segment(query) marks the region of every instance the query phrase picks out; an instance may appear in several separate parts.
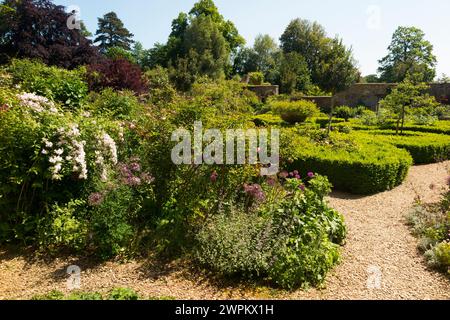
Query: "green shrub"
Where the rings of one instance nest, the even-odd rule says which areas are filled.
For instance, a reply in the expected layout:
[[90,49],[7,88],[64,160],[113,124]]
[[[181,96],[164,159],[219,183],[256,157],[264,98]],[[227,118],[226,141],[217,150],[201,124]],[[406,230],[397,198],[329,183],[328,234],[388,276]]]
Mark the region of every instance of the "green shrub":
[[373,126],[377,124],[378,123],[378,119],[377,115],[374,111],[368,110],[364,110],[359,117],[359,121],[362,122],[360,123],[366,126]]
[[86,110],[92,111],[93,115],[100,116],[110,117],[114,119],[132,119],[138,116],[139,112],[142,111],[142,107],[135,95],[130,91],[118,92],[108,87],[99,93],[92,92],[88,99],[89,102]]
[[139,300],[139,296],[134,290],[127,288],[116,288],[112,290],[112,291],[109,295],[109,300]]
[[281,126],[286,123],[279,117],[281,116],[270,114],[260,114],[262,115],[257,115],[252,118],[253,123],[254,122],[256,126],[260,127]]
[[[36,295],[32,297],[32,300],[42,300],[47,301],[56,300],[79,301],[91,301],[106,300],[102,294],[97,292],[86,292],[78,291],[71,293],[67,296],[63,293],[59,291],[53,290],[47,294],[41,295]],[[107,300],[139,300],[140,298],[138,294],[134,290],[127,288],[114,288],[109,294]]]
[[[320,125],[320,128],[327,128],[329,124],[330,120],[329,117],[319,117],[321,118],[316,118],[315,121],[316,124]],[[332,118],[332,126],[336,126],[338,124],[345,122],[345,119],[337,118]]]
[[35,61],[14,59],[8,67],[8,71],[12,76],[14,84],[18,84],[23,91],[37,94],[45,97],[51,100],[62,104],[63,106],[73,110],[81,106],[88,92],[88,86],[85,80],[86,71],[83,67],[75,70],[67,70],[55,67],[50,67]]
[[392,189],[403,182],[413,161],[408,152],[386,143],[368,140],[335,133],[329,139],[320,134],[317,139],[305,138],[305,133],[286,130],[281,137],[286,143],[281,150],[282,158],[291,163],[287,165],[291,168],[302,168],[304,175],[306,168],[328,177],[336,189],[357,194],[371,194]]
[[262,85],[264,82],[264,74],[261,72],[253,72],[249,73],[249,84],[252,85]]
[[240,211],[229,214],[220,214],[210,218],[197,234],[197,248],[195,257],[200,263],[225,276],[243,276],[254,279],[265,279],[284,288],[290,289],[323,283],[326,273],[339,261],[339,245],[343,243],[346,235],[346,230],[342,216],[328,206],[324,199],[332,187],[326,178],[320,176],[310,177],[306,183],[296,176],[283,181],[283,190],[281,195],[279,186],[273,186],[267,190],[267,199],[271,199],[271,191],[280,196],[265,203],[256,211],[249,213]]
[[291,124],[299,123],[303,123],[309,118],[313,117],[318,114],[319,114],[319,110],[314,102],[303,100],[289,102],[287,101],[275,101],[270,104],[272,112],[280,115],[283,120]]
[[355,117],[356,115],[356,110],[350,107],[346,106],[342,106],[335,108],[333,111],[333,113],[336,117],[345,119],[345,121],[347,121],[351,118]]
[[200,231],[196,236],[197,246],[198,248],[195,253],[196,260],[202,265],[207,266],[220,275],[225,276],[243,276],[248,278],[255,277],[261,277],[267,274],[270,259],[274,256],[276,248],[275,230],[269,219],[265,219],[255,214],[250,214],[242,211],[229,214],[224,213],[213,216]]
[[389,143],[399,148],[407,150],[412,156],[415,164],[427,164],[444,161],[450,159],[450,136],[426,133],[414,132],[405,132],[401,135],[397,135],[392,131],[370,131],[363,135],[368,140],[377,139],[375,140]]

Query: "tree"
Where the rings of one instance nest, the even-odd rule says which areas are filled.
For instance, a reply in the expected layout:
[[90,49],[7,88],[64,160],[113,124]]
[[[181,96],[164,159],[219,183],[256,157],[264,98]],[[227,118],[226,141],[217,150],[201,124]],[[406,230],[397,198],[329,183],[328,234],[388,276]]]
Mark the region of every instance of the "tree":
[[366,83],[379,83],[381,81],[379,77],[377,76],[379,75],[373,74],[369,74],[371,75],[366,75],[368,76],[363,77],[363,81]]
[[282,51],[286,53],[295,52],[303,56],[307,64],[311,77],[312,83],[319,86],[323,90],[335,93],[346,88],[359,78],[355,60],[353,58],[351,49],[347,49],[339,38],[328,38],[325,31],[320,24],[306,20],[297,19],[290,22],[280,39]]
[[420,75],[422,82],[432,82],[436,74],[435,68],[437,60],[433,53],[433,47],[431,43],[424,39],[425,35],[423,31],[414,27],[399,27],[393,35],[391,43],[388,48],[389,54],[378,62],[380,63],[379,71],[382,81],[393,83],[401,82],[406,79],[409,74]]
[[201,0],[196,3],[189,13],[191,17],[191,19],[197,17],[202,16],[200,15],[211,17],[212,21],[217,24],[219,29],[226,41],[228,45],[230,52],[235,52],[241,46],[245,44],[244,37],[240,36],[238,31],[234,24],[230,21],[225,19],[219,12],[217,7],[212,0]]
[[[225,68],[229,62],[229,48],[224,37],[211,17],[200,15],[191,21],[184,35],[184,41],[182,46],[187,55],[177,59],[175,70],[173,70],[172,75],[177,78],[178,87],[186,90],[190,88],[197,76],[204,75],[208,76],[213,79],[220,79],[225,77]],[[181,76],[186,73],[190,75],[186,77]],[[181,73],[175,76],[176,71]]]
[[304,92],[310,84],[310,75],[308,69],[307,64],[303,56],[295,52],[291,52],[289,53],[283,54],[279,67],[279,83],[281,87],[281,92],[290,94],[294,91]]
[[256,61],[257,70],[263,73],[265,76],[272,70],[276,67],[276,56],[279,51],[279,48],[274,39],[267,35],[258,35],[255,39],[253,50],[255,51],[257,60]]
[[323,59],[322,55],[326,46],[328,45],[329,40],[323,27],[316,22],[300,19],[294,19],[288,26],[280,38],[281,48],[285,53],[296,52],[303,56],[311,73],[312,81],[320,86],[321,72],[320,64]]
[[55,65],[66,68],[74,68],[80,65],[88,64],[98,59],[99,55],[97,49],[93,47],[91,41],[84,36],[80,30],[68,28],[67,23],[71,15],[66,12],[64,7],[55,5],[50,0],[23,0],[19,1],[11,0],[5,0],[0,10],[0,42],[1,62],[5,62],[9,57],[38,59],[47,64],[51,65]]
[[435,99],[427,93],[424,93],[430,88],[427,84],[419,81],[422,79],[422,75],[418,74],[419,75],[410,75],[402,82],[384,99],[380,103],[380,107],[385,109],[392,113],[396,118],[396,133],[403,132],[405,121],[407,116],[416,110],[420,110],[422,112],[427,112],[431,115],[438,104]]
[[106,52],[108,48],[114,47],[118,47],[122,48],[126,50],[130,50],[133,42],[132,37],[134,36],[129,30],[125,28],[123,22],[118,18],[117,14],[113,12],[109,12],[102,17],[98,19],[98,29],[96,33],[95,43],[100,43],[99,46],[102,52]]

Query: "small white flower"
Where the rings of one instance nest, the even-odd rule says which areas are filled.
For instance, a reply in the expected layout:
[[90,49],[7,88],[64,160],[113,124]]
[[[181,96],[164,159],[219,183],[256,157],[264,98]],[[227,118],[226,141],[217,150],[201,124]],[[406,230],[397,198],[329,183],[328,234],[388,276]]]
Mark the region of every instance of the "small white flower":
[[43,149],[41,153],[44,155],[47,155],[48,153],[49,152],[45,149]]
[[56,155],[60,156],[64,153],[64,149],[60,148],[62,149],[58,149],[54,151]]

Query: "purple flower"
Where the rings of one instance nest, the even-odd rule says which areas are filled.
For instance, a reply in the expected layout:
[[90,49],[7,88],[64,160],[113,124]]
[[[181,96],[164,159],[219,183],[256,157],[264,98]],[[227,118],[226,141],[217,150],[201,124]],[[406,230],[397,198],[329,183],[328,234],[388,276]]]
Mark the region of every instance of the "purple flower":
[[299,186],[299,188],[301,191],[305,191],[306,189],[305,184],[304,186],[303,184]]
[[93,193],[89,196],[88,200],[88,204],[91,206],[97,206],[101,205],[104,199],[104,195],[102,193],[96,192],[98,193]]
[[301,176],[297,174],[296,176],[295,174],[295,179],[300,180],[301,178]]
[[268,185],[273,187],[274,185],[275,187],[276,181],[274,178],[271,177],[267,179],[267,183]]
[[284,179],[288,178],[289,174],[287,171],[284,171],[280,173],[279,176],[279,177]]
[[293,171],[294,176],[298,176],[299,175],[299,171],[295,170],[296,171]]
[[311,179],[315,177],[315,176],[313,172],[308,172],[308,174],[307,174],[310,179],[311,177]]
[[247,195],[259,201],[264,201],[265,199],[265,194],[260,185],[258,184],[248,185],[250,184],[244,184],[244,190]]
[[127,179],[127,184],[130,186],[140,186],[142,182],[140,178],[138,177],[132,176]]
[[132,162],[134,163],[131,163],[129,167],[131,170],[131,171],[135,172],[139,172],[141,171],[141,167],[139,163],[135,162]]
[[143,182],[147,184],[150,184],[155,180],[154,177],[149,174],[150,173],[145,172],[143,173],[142,173],[140,177]]
[[210,179],[210,181],[213,183],[217,182],[218,177],[218,173],[215,171],[211,174]]

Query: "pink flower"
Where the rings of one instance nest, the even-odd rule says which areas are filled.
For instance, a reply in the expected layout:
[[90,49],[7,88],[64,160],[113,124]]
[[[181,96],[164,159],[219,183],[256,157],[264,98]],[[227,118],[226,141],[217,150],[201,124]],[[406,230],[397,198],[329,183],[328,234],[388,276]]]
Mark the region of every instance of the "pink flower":
[[308,174],[307,174],[310,179],[311,177],[311,179],[315,177],[315,176],[313,172],[308,172]]
[[306,189],[305,184],[304,186],[303,184],[299,186],[299,188],[301,191],[305,191]]
[[286,171],[284,171],[280,173],[279,176],[281,178],[285,179],[289,177],[289,173]]
[[98,193],[98,192],[90,195],[88,199],[88,202],[90,206],[97,206],[101,205],[104,199],[104,195],[102,193]]
[[217,181],[218,177],[218,175],[216,171],[215,171],[211,174],[210,179],[210,180],[213,184],[214,183]]

